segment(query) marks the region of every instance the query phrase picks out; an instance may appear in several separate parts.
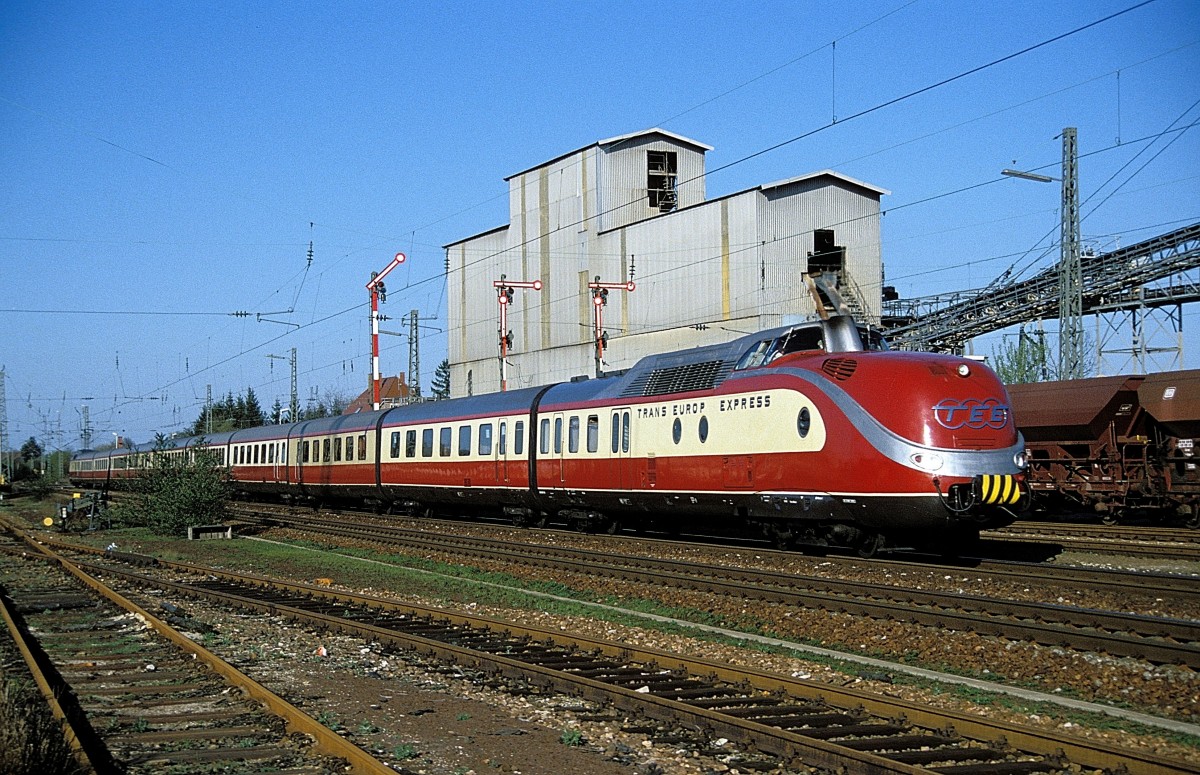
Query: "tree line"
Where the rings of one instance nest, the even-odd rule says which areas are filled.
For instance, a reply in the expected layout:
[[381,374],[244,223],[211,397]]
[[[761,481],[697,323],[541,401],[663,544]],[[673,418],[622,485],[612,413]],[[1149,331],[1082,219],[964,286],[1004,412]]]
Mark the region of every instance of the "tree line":
[[277,398],[270,411],[264,411],[253,388],[247,388],[244,394],[236,396],[230,391],[224,398],[204,407],[195,421],[186,432],[190,435],[197,436],[227,432],[248,428],[293,421],[300,421],[338,415],[351,403],[345,396],[329,391],[321,398],[311,398],[306,406],[301,408],[296,418],[289,418],[287,410]]

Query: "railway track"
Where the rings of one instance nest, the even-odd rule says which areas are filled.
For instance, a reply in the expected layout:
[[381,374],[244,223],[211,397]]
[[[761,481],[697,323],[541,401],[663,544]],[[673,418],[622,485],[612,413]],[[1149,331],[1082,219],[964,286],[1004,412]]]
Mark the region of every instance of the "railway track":
[[1057,541],[1073,551],[1102,553],[1195,561],[1200,560],[1200,530],[1181,528],[1024,521],[1019,521],[1007,527],[983,533],[986,539],[1000,541]]
[[0,600],[8,633],[56,717],[65,720],[68,737],[84,770],[97,773],[225,772],[306,775],[351,771],[376,775],[393,771],[183,635],[166,622],[104,586],[86,572],[6,529],[0,536]]
[[[808,766],[859,773],[942,773],[958,775],[994,775],[1024,773],[1059,775],[1092,768],[1155,774],[1190,772],[1188,765],[1133,751],[1111,748],[1046,731],[990,721],[974,715],[935,710],[916,704],[857,691],[611,642],[374,597],[200,566],[129,555],[76,563],[95,574],[217,602],[220,606],[245,608],[419,652],[465,666],[596,701],[630,717],[654,719],[699,732],[697,745],[720,736],[773,756],[790,766]],[[151,571],[114,566],[115,559],[151,564]]]
[[[728,595],[750,600],[779,603],[1007,638],[1200,669],[1200,626],[1196,621],[1137,615],[1057,605],[874,584],[708,564],[430,532],[378,525],[351,525],[332,518],[270,516],[264,522],[332,536],[387,543],[419,551],[435,551],[525,565]],[[1164,577],[1181,601],[1200,602],[1194,579]]]
[[[1149,589],[1173,595],[1183,595],[1185,601],[1200,601],[1200,588],[1193,577],[1168,573],[1139,572],[1116,569],[1047,564],[1041,561],[987,558],[940,558],[926,562],[921,555],[903,555],[865,558],[857,556],[832,554],[819,557],[823,564],[848,567],[872,567],[934,572],[960,569],[974,576],[1004,581],[1045,583],[1050,580],[1090,590],[1103,590],[1119,593],[1144,593]],[[574,530],[554,528],[514,528],[508,521],[502,524],[436,517],[408,518],[382,517],[373,513],[355,510],[327,509],[320,512],[327,521],[346,525],[346,520],[389,527],[402,527],[406,520],[420,533],[431,533],[430,527],[446,526],[450,534],[466,527],[495,531],[497,535],[532,534],[572,540],[589,537]],[[808,556],[793,550],[775,549],[754,541],[732,541],[701,536],[658,538],[638,534],[635,544],[646,549],[644,556],[656,557],[678,553],[681,548],[731,553],[750,552],[754,557],[781,563]],[[301,519],[294,508],[267,504],[237,504],[230,511],[248,525],[262,525],[264,519]],[[613,539],[620,540],[624,537],[616,534]]]

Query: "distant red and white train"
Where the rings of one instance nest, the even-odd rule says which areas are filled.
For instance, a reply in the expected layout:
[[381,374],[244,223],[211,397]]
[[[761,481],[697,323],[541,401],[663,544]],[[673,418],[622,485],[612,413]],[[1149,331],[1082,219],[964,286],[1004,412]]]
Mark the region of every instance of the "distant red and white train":
[[[984,529],[1009,524],[1026,505],[1025,446],[1014,424],[1005,387],[985,365],[955,356],[888,351],[884,342],[841,315],[772,330],[720,344],[647,357],[620,375],[171,441],[169,455],[208,447],[231,469],[237,489],[249,495],[373,503],[417,513],[443,512],[508,514],[519,525],[560,519],[595,530],[628,527],[761,529],[782,544],[845,546],[868,554],[882,548],[915,546],[953,552]],[[153,461],[148,445],[76,455],[70,467],[73,483],[105,486],[136,475]]]

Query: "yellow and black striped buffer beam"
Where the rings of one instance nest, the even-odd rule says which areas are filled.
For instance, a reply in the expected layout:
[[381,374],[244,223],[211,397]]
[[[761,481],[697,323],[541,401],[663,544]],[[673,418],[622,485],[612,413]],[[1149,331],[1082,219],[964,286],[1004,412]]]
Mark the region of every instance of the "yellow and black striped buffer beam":
[[988,505],[1016,505],[1022,496],[1022,489],[1016,477],[1012,475],[982,475],[976,477],[975,482],[977,495],[981,502]]

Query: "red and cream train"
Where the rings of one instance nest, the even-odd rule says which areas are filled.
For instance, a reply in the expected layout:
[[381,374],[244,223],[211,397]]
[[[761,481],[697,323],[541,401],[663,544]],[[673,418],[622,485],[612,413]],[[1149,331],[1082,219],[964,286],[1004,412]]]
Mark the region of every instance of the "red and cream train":
[[[882,339],[859,328],[846,316],[774,329],[715,345],[648,357],[619,375],[171,441],[168,455],[209,447],[230,467],[237,489],[249,495],[366,502],[418,513],[443,512],[508,514],[518,525],[563,519],[593,529],[648,526],[731,531],[761,529],[783,544],[847,546],[869,553],[884,547],[920,546],[952,552],[984,529],[1010,523],[1027,502],[1024,442],[1015,428],[1004,386],[986,366],[955,356],[888,351]],[[76,454],[70,469],[73,483],[106,486],[136,475],[153,460],[148,446]]]

